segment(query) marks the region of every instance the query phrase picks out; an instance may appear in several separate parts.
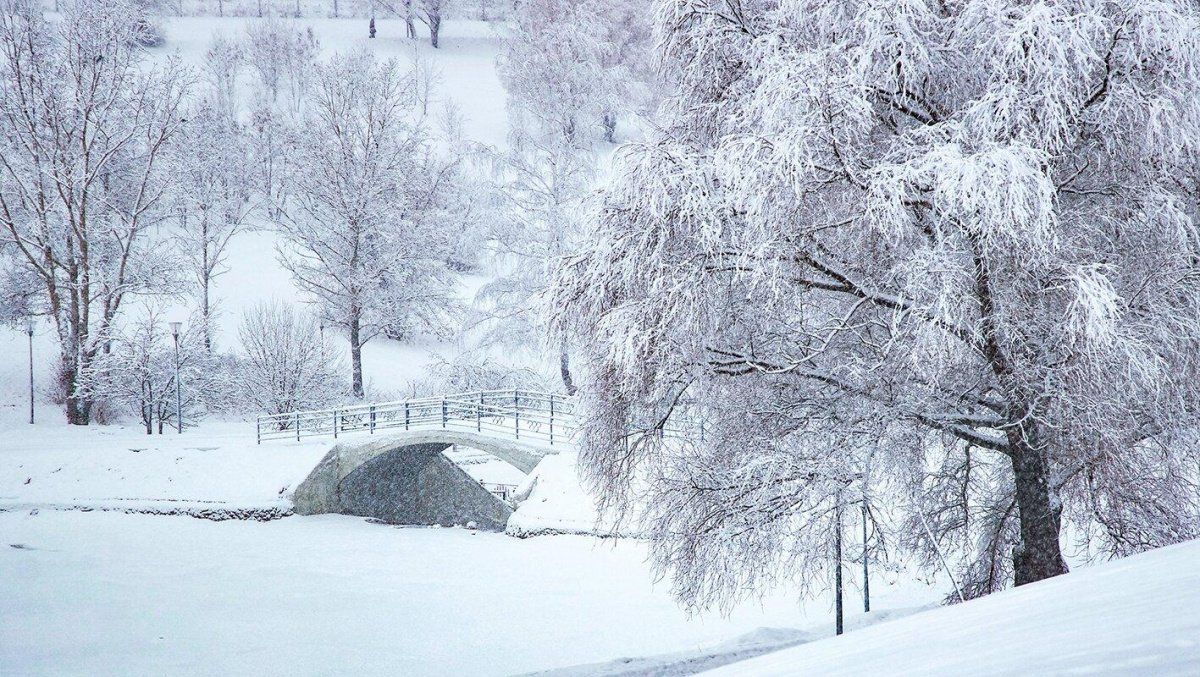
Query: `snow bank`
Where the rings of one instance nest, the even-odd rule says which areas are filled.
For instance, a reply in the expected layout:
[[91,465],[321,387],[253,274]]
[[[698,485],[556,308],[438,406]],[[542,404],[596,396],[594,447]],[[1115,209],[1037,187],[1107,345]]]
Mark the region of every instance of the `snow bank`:
[[802,674],[843,675],[924,675],[1115,674],[1194,675],[1200,673],[1200,541],[1192,541],[1093,567],[1080,569],[1068,575],[991,595],[968,603],[938,609],[732,665],[708,674],[764,677]]
[[157,514],[183,514],[212,519],[267,519],[290,514],[289,492],[312,470],[334,441],[276,442],[256,446],[253,423],[206,423],[181,435],[174,433],[148,436],[137,427],[113,426],[68,427],[54,422],[33,426],[11,422],[0,428],[0,504],[0,510],[59,509],[100,510]]
[[518,507],[509,520],[506,531],[508,535],[523,538],[532,536],[554,534],[611,535],[610,525],[601,520],[594,501],[581,484],[576,467],[577,453],[560,453],[545,457],[516,490]]

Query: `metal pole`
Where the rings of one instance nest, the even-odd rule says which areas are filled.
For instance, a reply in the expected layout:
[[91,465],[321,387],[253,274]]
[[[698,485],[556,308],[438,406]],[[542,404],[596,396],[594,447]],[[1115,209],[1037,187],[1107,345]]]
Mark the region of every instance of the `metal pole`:
[[296,438],[299,442],[301,438],[300,425],[300,419],[299,412],[296,412],[295,416],[295,420]]
[[338,437],[338,410],[335,409],[333,412],[333,432],[335,439]]
[[256,444],[261,444],[261,418],[256,418]]
[[479,395],[479,404],[477,408],[476,414],[477,424],[477,432],[481,432],[481,428],[482,410],[484,406],[484,395],[482,390]]
[[376,414],[374,405],[371,405],[370,410],[370,433],[373,434],[375,428]]
[[405,426],[405,430],[409,429],[410,414],[409,403],[406,401],[404,404]]
[[447,427],[448,418],[447,405],[446,398],[443,396],[441,405],[442,411],[442,427],[445,428]]
[[865,496],[862,505],[863,539],[863,594],[864,612],[870,612],[869,576],[868,551],[868,510]]
[[842,515],[841,492],[836,497],[834,538],[835,596],[836,635],[843,635],[843,585],[842,562]]
[[549,398],[549,405],[550,409],[549,414],[549,427],[550,445],[553,446],[554,442],[554,396],[552,393]]
[[520,419],[519,404],[519,400],[518,391],[514,389],[514,415],[515,435],[518,440],[519,438]]
[[181,396],[180,374],[179,351],[179,339],[177,330],[174,334],[175,356],[175,372],[176,388],[177,422],[178,434],[182,434],[182,429],[183,423],[182,419]]
[[29,348],[29,421],[31,425],[35,423],[34,372],[33,349],[33,335],[34,331],[33,320],[29,318],[27,328]]

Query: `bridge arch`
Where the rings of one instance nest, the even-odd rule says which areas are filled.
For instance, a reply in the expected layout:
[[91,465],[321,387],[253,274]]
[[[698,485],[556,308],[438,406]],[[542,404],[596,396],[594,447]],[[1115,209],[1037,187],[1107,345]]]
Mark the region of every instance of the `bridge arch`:
[[508,504],[494,496],[443,454],[444,450],[455,444],[480,450],[500,458],[526,473],[530,472],[544,456],[558,450],[530,441],[499,438],[484,432],[450,429],[417,429],[391,434],[365,442],[340,444],[333,447],[293,493],[294,512],[303,515],[337,513],[373,518],[387,523],[446,526],[473,522],[481,529],[503,530],[512,509]]

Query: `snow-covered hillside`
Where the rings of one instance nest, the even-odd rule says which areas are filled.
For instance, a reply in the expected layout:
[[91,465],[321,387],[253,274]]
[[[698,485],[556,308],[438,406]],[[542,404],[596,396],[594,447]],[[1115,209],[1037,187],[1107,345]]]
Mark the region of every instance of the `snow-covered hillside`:
[[1191,541],[1093,567],[1083,568],[1064,576],[1006,591],[966,603],[934,610],[728,666],[708,674],[731,677],[760,677],[804,675],[1081,675],[1104,674],[1141,675],[1200,675],[1200,541]]

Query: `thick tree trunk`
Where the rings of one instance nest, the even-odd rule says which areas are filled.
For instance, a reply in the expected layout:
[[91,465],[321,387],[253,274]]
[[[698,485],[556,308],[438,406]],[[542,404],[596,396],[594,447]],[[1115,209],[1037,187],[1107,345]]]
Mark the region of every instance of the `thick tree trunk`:
[[436,49],[439,48],[440,29],[441,19],[441,15],[431,15],[429,18],[428,24],[430,31],[430,43],[432,47]]
[[412,0],[405,0],[404,4],[405,12],[406,36],[409,39],[416,39],[416,34],[412,4]]
[[361,339],[361,320],[358,313],[353,313],[350,322],[349,333],[352,367],[352,395],[361,399],[364,395],[361,353],[362,346]]
[[1009,433],[1010,444],[1013,451],[1012,462],[1020,522],[1021,544],[1013,551],[1014,581],[1017,586],[1057,576],[1068,572],[1060,547],[1061,504],[1049,486],[1050,470],[1045,454],[1027,425],[1021,430],[1014,430]]
[[71,358],[64,358],[60,376],[63,389],[66,395],[66,405],[65,410],[67,423],[71,425],[89,425],[91,408],[92,403],[90,399],[78,395],[80,383],[80,372]]

